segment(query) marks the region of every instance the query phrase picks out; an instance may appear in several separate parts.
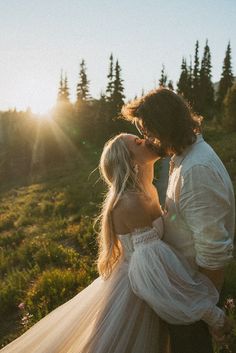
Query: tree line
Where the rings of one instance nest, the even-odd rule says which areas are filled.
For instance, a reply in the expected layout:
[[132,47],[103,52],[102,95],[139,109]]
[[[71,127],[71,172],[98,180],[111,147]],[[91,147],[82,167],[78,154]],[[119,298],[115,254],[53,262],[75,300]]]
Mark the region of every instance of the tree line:
[[177,92],[181,94],[189,101],[195,112],[203,116],[209,120],[213,119],[215,117],[217,122],[221,123],[224,115],[224,101],[229,89],[232,87],[235,80],[232,69],[231,47],[229,42],[228,43],[223,64],[221,77],[217,88],[215,91],[212,80],[212,68],[210,47],[207,39],[204,49],[203,56],[200,63],[199,54],[199,41],[196,41],[195,49],[194,62],[187,63],[186,57],[182,59],[181,72],[180,77],[177,83]]
[[[175,91],[183,96],[189,103],[195,113],[203,116],[208,122],[213,120],[216,124],[220,124],[231,130],[236,129],[235,112],[232,106],[234,99],[230,97],[234,94],[233,85],[235,81],[233,73],[231,47],[230,42],[228,43],[223,61],[221,77],[218,83],[213,84],[212,77],[212,72],[211,51],[207,39],[203,51],[202,59],[199,54],[199,41],[197,40],[195,44],[194,59],[189,62],[183,56],[180,71],[180,75],[175,88],[173,80],[169,79],[164,64],[162,66],[158,86],[163,86]],[[65,119],[65,110],[70,111],[70,115],[74,115],[75,119],[79,120],[81,132],[84,138],[90,140],[91,126],[97,126],[96,133],[92,135],[93,141],[100,142],[104,142],[112,133],[119,132],[123,128],[130,129],[125,123],[117,119],[125,99],[124,90],[124,81],[121,76],[121,68],[118,60],[114,60],[113,54],[111,54],[109,60],[109,65],[107,77],[107,85],[105,91],[101,93],[99,99],[92,99],[89,88],[90,84],[87,74],[87,68],[84,58],[80,64],[80,69],[78,81],[76,88],[76,102],[72,104],[69,97],[70,93],[66,75],[60,79],[57,101],[57,107],[63,108],[63,115]],[[232,108],[227,108],[229,103]],[[143,89],[141,95],[145,93]]]
[[[136,133],[135,128],[127,122],[119,118],[120,111],[125,101],[124,86],[121,67],[118,60],[111,54],[109,58],[109,62],[106,87],[97,100],[90,95],[90,81],[88,77],[86,64],[83,58],[81,62],[76,89],[76,100],[73,104],[70,99],[70,92],[67,75],[62,72],[60,77],[56,104],[51,113],[52,121],[43,121],[36,119],[30,111],[20,112],[13,110],[0,113],[0,179],[11,176],[26,175],[46,169],[53,164],[63,163],[77,155],[79,151],[89,146],[95,151],[99,151],[107,139],[119,132],[125,131]],[[210,120],[225,127],[231,131],[236,131],[236,87],[232,68],[231,47],[228,43],[223,63],[222,72],[216,93],[212,81],[212,68],[210,47],[206,39],[202,60],[199,56],[199,41],[196,41],[195,48],[194,61],[187,62],[186,58],[182,59],[180,75],[175,88],[172,80],[169,80],[163,64],[159,81],[159,86],[167,87],[184,96],[196,113],[204,116],[205,120]],[[144,89],[140,95],[144,95]]]
[[[108,80],[107,85],[105,92],[101,92],[99,100],[100,100],[109,104],[114,116],[118,115],[124,102],[125,97],[124,93],[124,89],[123,80],[121,77],[121,68],[117,59],[114,63],[114,58],[112,52],[109,59],[109,71],[107,77]],[[76,86],[76,97],[75,108],[86,102],[93,103],[97,100],[92,98],[89,91],[89,87],[90,81],[88,80],[86,64],[83,58],[80,64],[79,80]],[[68,85],[68,81],[66,73],[63,77],[63,72],[61,72],[57,100],[57,105],[67,104],[71,104],[70,99],[70,91]]]
[[[197,40],[195,46],[194,60],[189,62],[183,56],[180,71],[180,75],[175,88],[172,80],[168,78],[164,63],[162,66],[160,77],[158,82],[160,86],[166,87],[182,95],[188,101],[195,112],[203,116],[208,120],[215,118],[217,123],[222,123],[222,119],[224,114],[224,101],[229,89],[232,87],[235,80],[232,67],[231,46],[229,41],[227,46],[225,56],[223,62],[221,77],[215,88],[212,79],[212,73],[211,52],[207,39],[204,47],[202,59],[199,56],[199,41]],[[120,109],[124,103],[124,86],[121,77],[121,68],[118,61],[114,64],[112,53],[110,57],[109,70],[107,77],[108,81],[105,93],[101,92],[100,99],[103,103],[109,103],[111,107],[110,111],[115,116],[119,113]],[[77,85],[75,105],[79,105],[83,102],[91,102],[92,98],[89,92],[89,83],[85,61],[83,58],[80,65],[79,81]],[[69,94],[70,96],[66,75],[63,80],[61,75],[57,103],[65,102],[70,103]],[[142,90],[142,95],[144,94],[144,90]]]

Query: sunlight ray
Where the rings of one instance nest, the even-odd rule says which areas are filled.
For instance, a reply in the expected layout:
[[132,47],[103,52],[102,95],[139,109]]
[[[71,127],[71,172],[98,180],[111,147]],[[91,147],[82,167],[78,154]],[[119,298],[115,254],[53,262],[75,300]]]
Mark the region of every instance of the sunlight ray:
[[62,152],[64,153],[65,157],[70,158],[71,155],[76,155],[80,158],[84,159],[83,155],[80,152],[78,148],[71,140],[63,131],[59,125],[54,119],[48,121],[50,128]]

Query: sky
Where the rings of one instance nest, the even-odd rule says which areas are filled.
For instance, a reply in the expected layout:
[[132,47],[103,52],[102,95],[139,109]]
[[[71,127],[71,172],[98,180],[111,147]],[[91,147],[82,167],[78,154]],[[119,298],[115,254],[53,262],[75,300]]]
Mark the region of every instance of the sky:
[[61,70],[67,73],[71,102],[75,101],[76,86],[79,76],[79,65],[82,59],[86,61],[88,79],[90,80],[90,93],[96,99],[106,87],[110,53],[113,53],[114,58],[119,60],[127,100],[141,94],[142,88],[146,92],[158,85],[162,66],[164,64],[169,78],[176,84],[179,77],[182,57],[186,58],[188,62],[193,59],[196,40],[200,43],[200,59],[207,38],[211,50],[213,82],[219,81],[227,44],[231,41],[233,71],[236,76],[236,0],[167,0],[60,0],[0,0],[0,110],[14,109],[24,110],[30,107],[34,113],[43,113],[50,109],[56,102]]

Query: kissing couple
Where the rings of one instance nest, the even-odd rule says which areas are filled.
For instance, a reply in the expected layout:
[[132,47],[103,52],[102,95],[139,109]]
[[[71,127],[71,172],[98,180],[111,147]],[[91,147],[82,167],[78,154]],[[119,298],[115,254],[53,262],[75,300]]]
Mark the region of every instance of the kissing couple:
[[[126,105],[122,109],[123,117],[136,125],[142,137],[122,132],[105,143],[99,166],[101,174],[108,187],[100,216],[99,251],[97,262],[99,277],[74,297],[48,314],[19,337],[2,349],[1,353],[186,353],[213,353],[212,339],[220,344],[226,343],[232,328],[232,322],[217,305],[224,278],[224,266],[232,259],[235,210],[233,187],[229,176],[222,162],[212,148],[205,142],[201,133],[200,119],[195,116],[183,98],[172,91],[164,88],[159,88]],[[171,157],[169,178],[165,204],[162,209],[159,201],[158,192],[153,183],[155,161],[168,156]]]

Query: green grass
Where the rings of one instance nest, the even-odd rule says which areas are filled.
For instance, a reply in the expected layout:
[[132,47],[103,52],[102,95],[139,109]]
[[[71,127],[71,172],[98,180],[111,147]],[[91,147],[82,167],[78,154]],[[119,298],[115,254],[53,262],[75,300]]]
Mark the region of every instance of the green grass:
[[[98,170],[91,174],[98,164],[99,156],[101,151],[89,148],[82,151],[78,159],[61,167],[54,168],[40,175],[35,175],[29,180],[12,181],[1,186],[0,191],[1,198],[0,205],[0,300],[1,304],[0,311],[0,347],[6,344],[21,334],[31,325],[52,310],[72,297],[90,283],[97,275],[95,261],[97,252],[96,235],[93,226],[94,217],[98,214],[104,191],[104,186],[99,180]],[[236,188],[236,163],[235,159],[236,143],[236,133],[226,133],[209,125],[205,130],[205,138],[214,147],[226,166]],[[226,273],[226,281],[223,293],[223,299],[231,296],[236,299],[236,259],[229,266]],[[29,312],[29,320],[22,326],[22,319]],[[24,309],[17,308],[20,303],[24,303]]]
[[[68,300],[91,282],[97,275],[95,262],[97,250],[96,235],[93,226],[94,219],[98,211],[98,207],[101,202],[104,187],[99,178],[98,171],[90,174],[97,167],[100,151],[84,150],[83,157],[60,168],[55,168],[40,176],[34,176],[35,182],[31,183],[22,181],[7,183],[1,186],[0,219],[0,276],[1,283],[0,290],[0,323],[1,329],[0,346],[4,345],[21,334],[25,329],[45,315],[54,308]],[[21,302],[25,303],[24,314],[28,312],[33,315],[26,326],[22,324],[22,313],[18,307]]]

